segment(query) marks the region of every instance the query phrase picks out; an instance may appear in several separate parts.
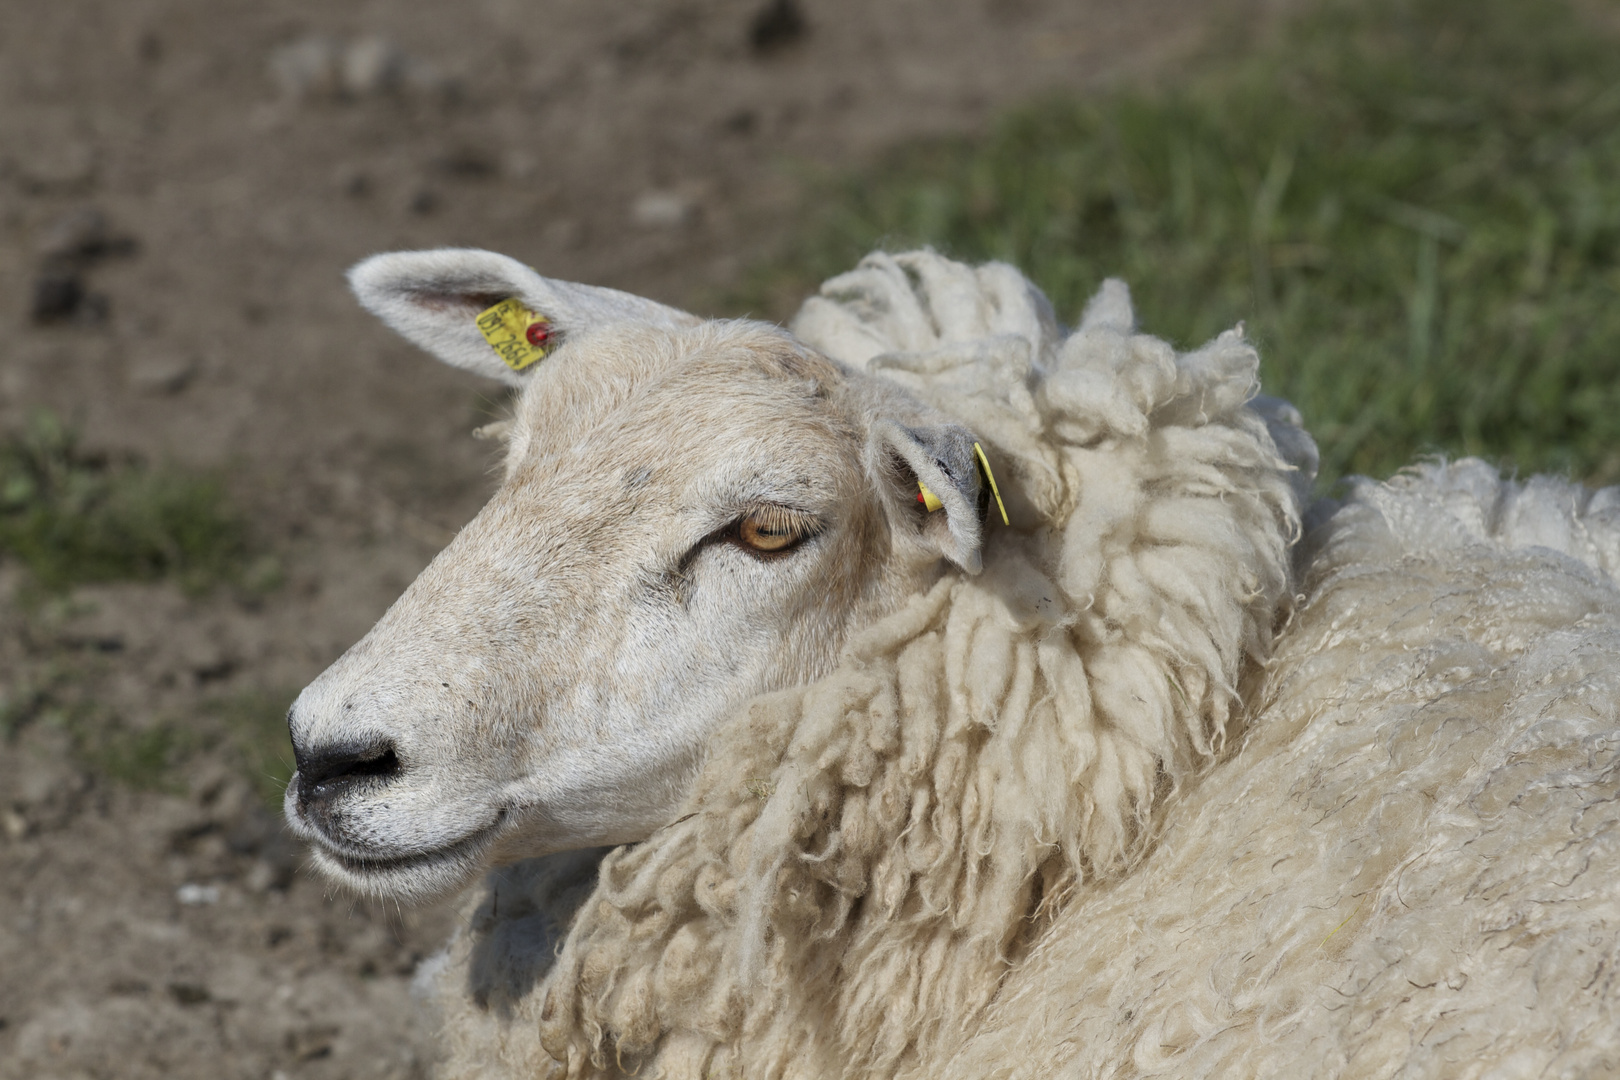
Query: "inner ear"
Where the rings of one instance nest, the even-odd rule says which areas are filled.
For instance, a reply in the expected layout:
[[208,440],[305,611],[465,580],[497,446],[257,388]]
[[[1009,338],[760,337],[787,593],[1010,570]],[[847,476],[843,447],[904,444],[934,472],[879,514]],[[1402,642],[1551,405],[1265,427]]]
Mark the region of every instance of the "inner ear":
[[893,529],[898,536],[911,539],[974,575],[982,568],[981,549],[987,493],[976,462],[975,437],[967,429],[955,424],[907,425],[884,420],[873,428],[886,489],[885,503]]
[[521,387],[550,352],[575,335],[605,326],[630,324],[674,329],[697,324],[694,316],[646,299],[610,289],[545,278],[515,259],[470,248],[377,254],[350,269],[349,282],[361,304],[400,334],[448,364],[482,374]]
[[411,301],[427,310],[466,317],[472,317],[513,296],[514,292],[470,291],[459,292],[442,289],[424,289],[411,293]]

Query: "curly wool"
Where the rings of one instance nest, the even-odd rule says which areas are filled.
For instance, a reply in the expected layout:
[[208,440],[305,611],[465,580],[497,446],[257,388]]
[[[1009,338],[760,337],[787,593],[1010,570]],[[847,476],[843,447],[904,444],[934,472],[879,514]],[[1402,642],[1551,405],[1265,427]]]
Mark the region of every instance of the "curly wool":
[[933,1077],[1467,1077],[1612,1077],[1620,1057],[1620,715],[1620,487],[1595,492],[1546,476],[1518,484],[1478,460],[1423,465],[1384,483],[1357,479],[1343,507],[1325,506],[1305,547],[1305,600],[1273,654],[1243,746],[1175,801],[1153,853],[1122,880],[1080,890],[1031,958],[1010,976],[970,1046]]
[[1139,858],[1155,827],[1155,807],[1218,755],[1233,733],[1239,680],[1265,658],[1289,601],[1289,554],[1315,450],[1280,402],[1254,409],[1257,355],[1234,331],[1187,355],[1136,331],[1125,286],[1106,283],[1073,335],[1061,336],[1043,296],[1010,266],[972,268],[921,252],[869,258],[807,305],[794,329],[810,346],[895,381],[976,431],[994,462],[1013,523],[988,542],[981,577],[948,573],[928,592],[852,639],[836,672],[816,684],[756,700],[720,736],[680,820],[645,842],[609,854],[542,987],[514,987],[499,1000],[513,1023],[454,1019],[458,1075],[475,1075],[501,1061],[516,1074],[544,1066],[520,1032],[536,1001],[541,1042],[569,1077],[626,1070],[667,1077],[887,1076],[950,1055],[1069,895],[1085,883],[1115,877]]

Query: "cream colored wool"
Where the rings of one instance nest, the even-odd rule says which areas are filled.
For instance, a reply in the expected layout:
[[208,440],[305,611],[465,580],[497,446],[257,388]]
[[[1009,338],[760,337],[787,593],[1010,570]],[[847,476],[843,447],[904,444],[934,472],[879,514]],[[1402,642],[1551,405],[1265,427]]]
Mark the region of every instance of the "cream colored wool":
[[[1265,661],[1290,600],[1288,563],[1315,451],[1286,405],[1254,406],[1257,356],[1235,331],[1188,355],[1135,331],[1125,287],[1107,283],[1072,336],[1062,337],[1042,296],[1010,267],[969,268],[926,253],[871,257],[805,307],[794,332],[829,355],[890,378],[977,431],[995,467],[1013,526],[991,531],[981,577],[950,572],[901,611],[854,636],[836,673],[816,684],[756,700],[721,734],[680,819],[642,844],[613,851],[565,935],[553,913],[580,884],[580,866],[544,859],[497,874],[471,930],[426,977],[450,996],[451,1076],[547,1075],[554,1055],[568,1076],[608,1075],[620,1067],[650,1076],[888,1076],[937,1068],[979,1027],[998,993],[1086,890],[1119,881],[1152,844],[1161,806],[1215,759],[1235,732],[1239,682]],[[559,959],[536,984],[559,935]]]
[[1594,493],[1548,478],[1506,483],[1480,461],[1421,467],[1384,485],[1365,481],[1311,539],[1306,601],[1279,643],[1243,747],[1165,808],[1165,827],[1150,857],[1121,880],[1081,887],[1029,958],[1010,974],[981,1032],[940,1077],[1609,1077],[1620,1075],[1620,598],[1614,579],[1620,542],[1620,488]]
[[[995,1002],[965,1025],[959,1052],[901,1064],[896,1077],[1608,1077],[1620,1072],[1620,591],[1613,581],[1620,541],[1620,488],[1593,493],[1546,477],[1517,485],[1476,460],[1417,469],[1383,485],[1365,481],[1309,538],[1305,600],[1277,647],[1241,748],[1169,801],[1154,849],[1127,875],[1078,887],[1026,957],[1013,956]],[[545,1076],[551,1066],[535,1040],[536,999],[513,995],[488,1013],[456,1001],[451,1019],[463,1076]],[[553,896],[532,883],[556,872],[552,859],[505,871],[505,888],[539,900],[507,922],[486,919],[475,955],[488,956],[500,932],[532,922]],[[540,956],[554,929],[535,933],[523,956]]]

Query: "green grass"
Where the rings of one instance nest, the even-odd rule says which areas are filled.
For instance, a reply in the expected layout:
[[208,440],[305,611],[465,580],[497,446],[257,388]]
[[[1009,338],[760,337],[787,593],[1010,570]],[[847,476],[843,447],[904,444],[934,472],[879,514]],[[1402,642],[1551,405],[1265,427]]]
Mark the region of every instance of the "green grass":
[[27,727],[36,726],[56,732],[74,758],[90,772],[131,788],[179,793],[186,789],[187,767],[203,754],[228,763],[250,782],[268,809],[278,813],[283,794],[295,767],[285,716],[292,694],[252,689],[204,702],[182,714],[157,717],[143,726],[133,725],[95,698],[94,687],[100,671],[95,663],[59,655],[9,674],[0,690],[0,752],[9,752]]
[[17,664],[0,683],[0,744],[9,753],[24,730],[31,726],[56,733],[79,763],[93,772],[134,788],[181,791],[171,772],[198,744],[191,731],[166,720],[142,729],[130,726],[97,701],[91,692],[96,665],[60,652],[38,662]]
[[160,723],[146,730],[134,730],[115,725],[75,731],[75,747],[81,758],[102,774],[118,782],[140,790],[155,790],[177,793],[184,792],[184,785],[178,782],[175,771],[193,751],[193,739],[188,731],[171,723]]
[[196,714],[182,719],[164,718],[141,730],[129,726],[88,700],[76,703],[54,701],[40,719],[64,730],[77,757],[99,774],[135,789],[184,792],[186,766],[204,753],[228,762],[248,780],[268,809],[279,813],[283,794],[295,767],[285,717],[290,696],[252,690],[206,702]]
[[279,582],[276,558],[252,551],[245,524],[216,476],[84,453],[71,432],[49,413],[40,413],[20,432],[0,438],[0,554],[26,565],[34,584],[23,592],[25,619],[39,631],[32,659],[0,674],[0,746],[11,746],[30,724],[56,732],[74,757],[90,771],[136,789],[184,791],[184,767],[202,753],[221,755],[238,765],[268,803],[277,805],[292,768],[284,717],[285,698],[251,691],[136,724],[98,701],[95,693],[106,664],[73,651],[39,646],[51,639],[50,624],[80,602],[67,591],[79,584],[119,580],[169,580],[194,593],[222,584],[235,588],[239,600],[252,602]]
[[1323,448],[1325,480],[1353,471],[1384,476],[1421,453],[1476,454],[1525,470],[1561,470],[1591,482],[1620,481],[1620,69],[1620,44],[1555,0],[1368,0],[1327,3],[1299,19],[1257,57],[1207,61],[1200,72],[1165,90],[1045,103],[1012,116],[984,140],[915,146],[821,194],[819,210],[783,260],[764,268],[732,306],[770,310],[879,245],[894,249],[926,242],[963,259],[1006,259],[1028,272],[1071,320],[1104,276],[1127,278],[1144,328],[1190,346],[1241,320],[1261,349],[1266,389],[1296,402]]
[[250,560],[244,525],[232,509],[217,477],[104,459],[81,452],[72,432],[50,414],[41,413],[21,432],[0,440],[0,553],[19,559],[49,591],[98,581],[174,579],[193,591],[227,580],[254,586],[266,573]]
[[268,807],[276,813],[280,812],[283,794],[295,768],[286,717],[293,694],[254,690],[211,702],[206,710],[211,727],[224,739]]

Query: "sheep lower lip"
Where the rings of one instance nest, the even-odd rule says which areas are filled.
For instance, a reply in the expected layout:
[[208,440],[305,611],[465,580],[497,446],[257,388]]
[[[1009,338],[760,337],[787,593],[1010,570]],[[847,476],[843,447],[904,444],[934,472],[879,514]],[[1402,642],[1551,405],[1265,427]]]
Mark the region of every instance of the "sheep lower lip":
[[487,843],[504,822],[508,813],[503,809],[490,824],[446,845],[426,850],[398,855],[363,856],[321,844],[324,853],[355,875],[382,874],[423,867],[434,863],[451,861],[473,854]]

